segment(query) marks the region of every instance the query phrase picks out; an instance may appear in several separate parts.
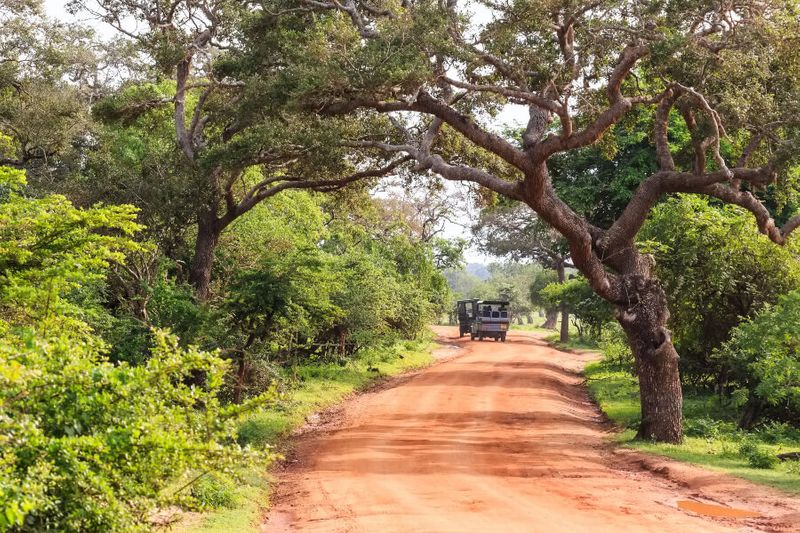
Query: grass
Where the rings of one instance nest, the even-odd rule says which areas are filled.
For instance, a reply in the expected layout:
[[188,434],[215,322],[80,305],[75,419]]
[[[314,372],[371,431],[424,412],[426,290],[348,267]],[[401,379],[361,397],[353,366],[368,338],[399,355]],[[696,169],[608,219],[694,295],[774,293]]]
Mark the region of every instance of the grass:
[[777,463],[771,468],[752,468],[747,457],[739,451],[744,441],[752,441],[758,450],[771,456],[790,451],[800,451],[800,440],[796,434],[789,436],[781,434],[786,432],[786,426],[776,425],[748,433],[735,429],[735,410],[723,404],[717,396],[690,392],[684,392],[684,424],[687,435],[681,445],[664,444],[635,440],[635,429],[640,419],[638,388],[637,379],[627,371],[611,368],[601,361],[588,364],[585,373],[590,393],[610,420],[625,429],[615,437],[623,446],[716,470],[757,483],[774,487],[793,494],[800,494],[800,465],[795,461]]
[[514,323],[510,326],[512,331],[527,331],[544,334],[544,340],[555,347],[564,350],[597,350],[597,344],[589,340],[578,337],[578,329],[571,323],[569,329],[570,339],[568,343],[560,343],[560,331],[561,317],[559,316],[554,329],[545,329],[538,326],[545,319],[537,316],[533,324],[522,324]]
[[551,334],[554,330],[550,329],[546,329],[539,326],[544,320],[537,317],[532,324],[520,324],[513,322],[510,327],[510,330],[515,331],[528,331],[547,334]]
[[[434,360],[431,353],[434,343],[429,339],[401,342],[388,349],[366,352],[343,366],[335,363],[301,365],[286,370],[286,376],[299,384],[284,395],[279,402],[269,408],[253,414],[245,423],[249,429],[247,436],[255,444],[267,444],[279,449],[284,445],[286,437],[296,428],[302,426],[309,415],[339,403],[349,395],[374,383],[379,379],[430,365]],[[268,505],[269,483],[264,472],[245,472],[246,483],[236,490],[236,504],[231,508],[223,508],[194,517],[183,524],[178,523],[174,531],[212,533],[257,531],[256,521]]]
[[[529,331],[547,334],[558,338],[558,332],[560,331],[561,319],[560,313],[553,329],[546,329],[539,326],[544,322],[545,318],[541,317],[535,316],[532,324],[521,324],[517,323],[516,319],[512,321],[510,328],[511,330],[524,331]],[[570,323],[569,330],[571,336],[577,336],[578,331],[574,324]]]
[[570,332],[570,338],[568,342],[562,343],[560,340],[560,333],[552,333],[543,339],[553,346],[559,349],[568,351],[571,350],[597,350],[598,346],[597,343],[589,339],[581,338],[577,336],[577,332],[574,332],[571,327]]

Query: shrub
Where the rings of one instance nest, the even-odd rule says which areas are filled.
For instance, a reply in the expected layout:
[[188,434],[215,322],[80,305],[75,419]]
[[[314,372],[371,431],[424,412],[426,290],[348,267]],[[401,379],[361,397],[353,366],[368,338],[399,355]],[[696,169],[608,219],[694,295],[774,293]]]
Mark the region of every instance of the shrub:
[[201,477],[191,485],[191,495],[198,508],[202,510],[234,507],[236,503],[235,484],[228,478],[218,474],[211,473]]
[[775,421],[769,421],[758,428],[755,433],[760,440],[766,443],[772,444],[776,444],[788,442],[800,442],[800,430],[788,423]]
[[706,417],[688,418],[684,420],[684,432],[686,436],[713,439],[719,438],[720,436],[733,434],[736,430],[733,423]]
[[772,469],[778,461],[778,459],[768,451],[765,450],[756,443],[751,438],[747,438],[742,441],[739,450],[740,455],[747,459],[748,464],[753,468],[764,469]]
[[738,207],[717,207],[704,198],[683,195],[672,198],[656,207],[639,236],[639,246],[655,255],[658,276],[668,296],[671,317],[669,324],[680,358],[681,376],[685,383],[704,386],[723,386],[729,389],[744,387],[750,372],[731,371],[731,361],[724,357],[710,357],[714,351],[730,338],[732,332],[745,318],[753,316],[767,304],[773,304],[785,293],[800,288],[800,269],[798,265],[796,244],[791,243],[784,247],[776,246],[757,230],[752,214]]
[[600,345],[602,349],[604,363],[609,367],[627,371],[634,373],[634,357],[625,334],[619,324],[613,322],[606,325],[603,329]]
[[730,340],[714,353],[714,358],[726,361],[741,384],[746,394],[749,405],[758,407],[766,405],[787,408],[791,411],[800,408],[800,334],[800,289],[784,295],[775,306],[767,307],[750,320],[737,327],[733,332]]
[[263,397],[241,406],[223,406],[218,395],[229,364],[214,353],[179,346],[177,338],[163,331],[153,331],[151,353],[137,366],[109,361],[107,346],[85,321],[87,292],[106,276],[111,263],[124,260],[124,252],[138,247],[129,236],[140,227],[133,222],[134,210],[126,206],[78,210],[60,195],[31,200],[19,194],[25,176],[0,167],[0,188],[6,187],[9,193],[0,202],[0,532],[11,529],[69,531],[127,531],[144,529],[148,512],[161,504],[179,500],[183,494],[164,495],[166,486],[189,471],[224,471],[268,457],[241,448],[234,442],[236,423],[245,411],[265,401]]
[[0,516],[6,517],[0,526],[23,525],[31,529],[117,531],[137,528],[151,509],[165,499],[161,493],[170,481],[189,471],[220,471],[266,458],[235,445],[235,426],[244,408],[254,406],[226,407],[219,404],[218,393],[227,364],[212,353],[179,349],[176,338],[157,332],[155,348],[145,365],[137,367],[103,361],[100,343],[89,339],[82,343],[65,336],[43,340],[31,331],[22,338],[0,341],[0,467]]

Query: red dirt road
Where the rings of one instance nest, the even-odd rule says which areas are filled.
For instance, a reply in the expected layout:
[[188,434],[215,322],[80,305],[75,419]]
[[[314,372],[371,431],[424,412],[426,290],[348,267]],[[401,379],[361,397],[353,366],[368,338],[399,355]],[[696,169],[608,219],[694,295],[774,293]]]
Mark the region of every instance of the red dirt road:
[[[448,351],[455,356],[430,368],[395,380],[347,403],[325,423],[298,438],[291,461],[278,475],[279,483],[273,507],[261,526],[263,531],[363,532],[610,531],[800,531],[800,502],[768,489],[696,468],[647,458],[634,452],[618,451],[607,440],[608,427],[588,398],[579,371],[591,356],[557,352],[531,334],[512,333],[506,343],[459,340],[455,328],[436,328],[442,342],[459,346]],[[692,500],[755,511],[761,518],[723,519],[700,516],[677,508],[680,500]]]

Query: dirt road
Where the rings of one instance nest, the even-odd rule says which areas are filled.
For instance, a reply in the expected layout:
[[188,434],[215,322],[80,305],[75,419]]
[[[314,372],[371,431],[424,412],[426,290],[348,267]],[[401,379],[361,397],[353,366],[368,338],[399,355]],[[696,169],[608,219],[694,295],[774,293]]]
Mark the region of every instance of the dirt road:
[[[272,510],[262,525],[263,531],[363,531],[367,532],[606,531],[800,531],[799,502],[764,488],[699,469],[647,459],[637,453],[618,451],[607,440],[608,427],[588,398],[579,371],[591,356],[554,351],[532,334],[512,333],[506,343],[459,340],[454,328],[438,328],[443,341],[459,347],[449,349],[455,357],[348,402],[341,411],[328,417],[328,422],[300,437],[285,470],[278,473],[279,484]],[[756,518],[716,519],[679,509],[678,501],[697,501],[745,509],[762,515]]]

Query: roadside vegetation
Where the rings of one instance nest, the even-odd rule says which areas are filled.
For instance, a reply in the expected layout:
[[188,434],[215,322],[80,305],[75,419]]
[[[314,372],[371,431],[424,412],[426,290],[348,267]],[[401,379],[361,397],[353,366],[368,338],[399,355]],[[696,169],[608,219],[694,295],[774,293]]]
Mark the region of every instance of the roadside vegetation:
[[800,494],[800,459],[780,461],[778,455],[800,451],[800,430],[787,422],[763,421],[749,430],[739,429],[736,422],[741,412],[724,397],[690,389],[684,389],[684,421],[686,435],[682,444],[670,444],[639,440],[635,438],[640,416],[637,380],[629,369],[620,369],[616,363],[606,358],[601,361],[590,363],[585,370],[589,391],[607,417],[623,431],[616,436],[617,442],[628,447],[720,471],[757,483],[768,485],[795,494]]

